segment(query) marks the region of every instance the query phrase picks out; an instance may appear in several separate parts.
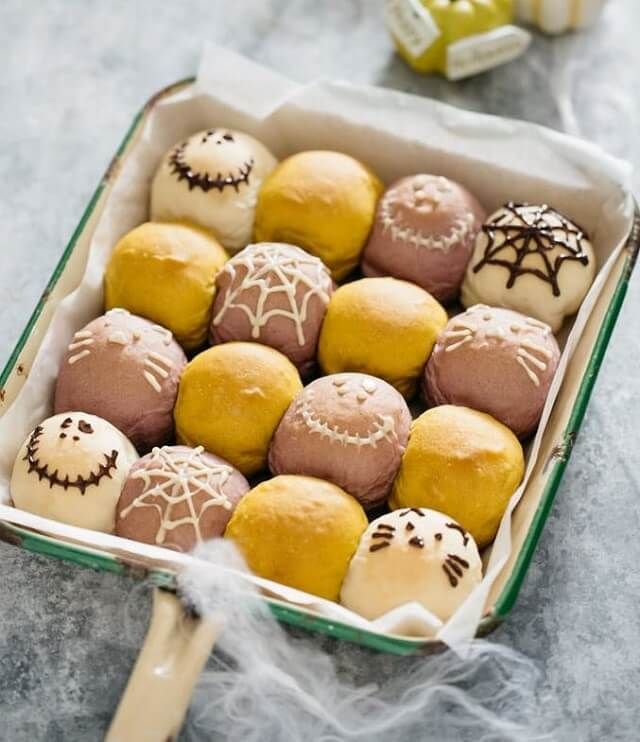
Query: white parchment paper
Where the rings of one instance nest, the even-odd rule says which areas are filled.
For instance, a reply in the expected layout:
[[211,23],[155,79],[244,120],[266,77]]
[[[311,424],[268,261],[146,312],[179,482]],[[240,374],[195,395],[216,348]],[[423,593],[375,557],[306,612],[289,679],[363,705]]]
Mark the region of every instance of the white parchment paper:
[[50,414],[53,389],[60,361],[74,332],[102,311],[102,277],[111,248],[122,235],[148,218],[149,183],[163,153],[176,142],[198,130],[218,126],[241,129],[259,138],[280,157],[305,149],[334,149],[349,153],[371,166],[387,183],[400,176],[422,171],[440,174],[460,182],[476,194],[489,213],[508,200],[549,203],[585,228],[592,238],[600,270],[574,322],[562,332],[563,354],[536,438],[529,447],[526,477],[504,515],[482,582],[445,625],[418,604],[408,604],[371,623],[336,604],[254,577],[266,594],[342,622],[379,632],[439,639],[453,645],[474,635],[492,584],[511,553],[511,513],[526,490],[527,480],[535,463],[544,429],[573,351],[606,278],[632,227],[631,169],[588,143],[530,124],[462,111],[433,101],[382,89],[324,81],[300,88],[284,78],[224,48],[209,46],[204,52],[196,84],[161,100],[146,120],[144,130],[122,166],[95,231],[84,276],[78,288],[60,303],[25,383],[15,401],[0,420],[0,508],[0,519],[142,564],[179,570],[195,558],[139,543],[54,522],[10,507],[9,480],[16,452],[33,427]]

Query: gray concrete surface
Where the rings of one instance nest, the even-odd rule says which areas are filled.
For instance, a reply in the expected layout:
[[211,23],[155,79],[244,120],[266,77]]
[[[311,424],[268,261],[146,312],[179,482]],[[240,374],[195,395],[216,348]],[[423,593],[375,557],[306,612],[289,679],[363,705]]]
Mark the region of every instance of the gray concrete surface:
[[[7,357],[119,140],[140,105],[158,88],[194,72],[202,42],[208,38],[228,45],[303,82],[322,75],[376,84],[440,98],[469,108],[527,119],[559,128],[573,123],[562,92],[571,91],[576,122],[584,135],[614,153],[640,164],[640,44],[640,5],[634,0],[612,0],[598,28],[587,34],[555,40],[537,36],[526,58],[475,79],[456,84],[415,75],[394,56],[381,21],[378,1],[367,0],[314,1],[308,0],[186,0],[182,2],[60,1],[33,3],[5,0],[0,5],[0,256],[0,362]],[[638,426],[640,342],[635,322],[640,310],[640,281],[636,275],[604,363],[582,431],[522,592],[508,622],[493,637],[538,659],[578,740],[638,740],[640,723],[640,538]],[[0,738],[10,740],[80,740],[101,738],[131,668],[144,626],[148,596],[137,593],[138,608],[124,631],[124,606],[133,585],[128,580],[28,554],[0,544]],[[357,648],[324,642],[344,668],[361,668],[363,674],[390,661]]]

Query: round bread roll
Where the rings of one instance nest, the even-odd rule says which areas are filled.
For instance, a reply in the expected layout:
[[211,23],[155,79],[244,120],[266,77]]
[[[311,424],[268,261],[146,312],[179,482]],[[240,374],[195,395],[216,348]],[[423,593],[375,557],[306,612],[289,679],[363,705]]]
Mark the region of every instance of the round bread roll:
[[276,166],[277,160],[264,145],[248,134],[223,128],[214,128],[194,134],[171,148],[164,156],[152,183],[150,212],[152,221],[187,221],[208,230],[232,253],[242,248],[251,240],[257,195],[264,179]]
[[345,154],[328,151],[307,151],[293,155],[282,162],[265,181],[258,198],[254,236],[257,242],[271,241],[295,244],[321,259],[331,271],[334,279],[341,280],[356,267],[374,220],[376,203],[382,191],[382,184],[368,168],[357,160]]
[[124,480],[131,466],[138,458],[135,448],[115,427],[105,420],[83,412],[67,412],[48,418],[36,427],[24,442],[15,460],[10,487],[12,500],[17,508],[64,523],[111,534],[114,528],[116,506]]
[[206,340],[215,289],[215,277],[227,258],[226,253],[216,240],[201,230],[180,224],[145,223],[125,235],[116,245],[108,262],[105,275],[105,303],[107,309],[121,307],[169,329],[186,350],[198,349]]
[[424,383],[424,396],[429,406],[451,404],[469,407],[489,414],[507,426],[521,439],[534,432],[540,418],[560,357],[559,347],[548,325],[511,310],[491,308],[484,305],[477,305],[452,318],[440,336],[425,368]]
[[385,380],[408,399],[414,395],[425,364],[440,332],[447,323],[447,314],[440,304],[421,288],[413,284],[392,278],[368,278],[343,285],[334,294],[329,304],[319,341],[319,363],[326,374],[348,371],[367,373]]
[[463,407],[445,405],[426,411],[413,422],[408,443],[389,503],[392,509],[430,508],[448,515],[469,531],[481,549],[494,539],[501,518],[511,497],[520,483],[524,473],[524,453],[518,440],[508,428],[487,414]]
[[183,373],[174,414],[178,441],[192,447],[201,445],[208,451],[224,459],[248,477],[265,468],[268,449],[275,430],[290,403],[303,387],[295,368],[286,357],[274,349],[255,343],[234,342],[216,346],[198,355],[188,364]]
[[477,199],[462,186],[441,176],[418,174],[401,178],[388,189],[380,200],[373,229],[362,256],[362,271],[367,276],[391,276],[416,283],[442,302],[448,302],[457,296],[464,277],[466,268],[474,248],[476,236],[486,216]]
[[559,330],[565,317],[575,314],[594,280],[596,264],[592,246],[583,230],[558,212],[546,205],[517,204],[510,202],[490,216],[477,238],[473,256],[468,266],[462,289],[462,302],[466,308],[480,303],[512,309],[542,321],[550,326],[555,333]]
[[274,474],[304,474],[328,480],[339,486],[357,499],[366,509],[381,505],[388,496],[407,443],[411,419],[408,407],[402,396],[386,382],[365,374],[346,373],[322,377],[312,382],[293,401],[277,428],[269,452],[269,467]]
[[123,487],[116,510],[116,534],[123,537],[187,553],[208,539],[222,536],[234,509],[242,496],[250,489],[245,477],[225,461],[204,451],[203,447],[166,446],[157,448],[137,461],[130,470]]
[[314,367],[320,329],[333,288],[333,283],[329,271],[319,259],[294,246],[280,243],[257,243],[247,247],[226,263],[216,279],[217,292],[212,315],[210,334],[212,344],[238,340],[256,341],[272,347],[286,355],[303,375],[308,375]]
[[283,475],[263,482],[246,494],[239,503],[227,527],[225,535],[236,543],[252,571],[264,578],[331,600],[337,600],[349,562],[367,525],[365,513],[355,499],[333,484],[311,477]]
[[144,451],[167,442],[173,435],[173,410],[177,396],[179,379],[187,360],[185,354],[168,330],[121,309],[113,309],[75,333],[62,361],[55,388],[54,412],[58,413],[73,410],[81,410],[108,420],[130,439],[139,450]]
[[343,605],[370,620],[374,620],[396,608],[410,602],[418,602],[434,615],[444,621],[448,620],[482,579],[482,563],[475,541],[460,525],[448,516],[434,510],[418,508],[406,508],[383,515],[372,522],[365,532],[351,562],[342,586],[340,599]]

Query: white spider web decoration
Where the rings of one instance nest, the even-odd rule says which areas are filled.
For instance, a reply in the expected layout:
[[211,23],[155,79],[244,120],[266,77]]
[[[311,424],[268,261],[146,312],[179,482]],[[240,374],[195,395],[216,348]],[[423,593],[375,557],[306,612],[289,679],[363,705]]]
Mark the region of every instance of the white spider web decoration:
[[[258,340],[262,329],[274,316],[282,316],[292,321],[295,325],[298,344],[302,347],[305,343],[304,324],[307,318],[309,303],[313,297],[318,297],[326,306],[330,296],[323,286],[330,286],[330,278],[324,265],[319,259],[293,246],[268,243],[251,245],[226,263],[222,271],[230,276],[231,281],[225,294],[222,306],[213,319],[214,326],[220,325],[229,309],[238,309],[246,315],[251,326],[251,337]],[[287,299],[288,309],[269,307],[269,298],[282,293]],[[242,295],[255,287],[259,292],[254,309],[248,306]],[[305,287],[305,292],[300,301],[297,297],[299,286]],[[244,277],[240,277],[240,268],[244,268]]]
[[[160,516],[160,524],[155,540],[157,544],[164,544],[167,534],[180,526],[187,525],[193,526],[197,543],[203,542],[200,524],[203,515],[210,507],[220,507],[231,511],[232,503],[222,490],[233,472],[229,465],[207,463],[202,456],[204,449],[200,447],[186,451],[168,451],[164,448],[156,448],[152,450],[150,465],[133,473],[131,478],[143,480],[143,490],[129,505],[120,512],[120,517],[125,518],[134,508],[153,508]],[[174,511],[184,504],[188,505],[188,515],[174,518]],[[203,492],[207,497],[197,509],[194,503],[195,497]]]

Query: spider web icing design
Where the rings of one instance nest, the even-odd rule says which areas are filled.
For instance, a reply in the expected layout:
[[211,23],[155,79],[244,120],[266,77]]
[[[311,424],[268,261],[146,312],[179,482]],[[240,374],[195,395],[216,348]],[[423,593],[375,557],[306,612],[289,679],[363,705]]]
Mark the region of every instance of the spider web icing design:
[[483,312],[480,321],[490,322],[494,317],[493,313],[490,307],[483,305],[477,305],[468,310],[465,314],[474,316],[466,316],[462,315],[454,319],[450,328],[443,333],[442,340],[445,344],[444,353],[454,352],[462,346],[475,340],[480,332],[486,339],[505,339],[509,331],[518,345],[516,352],[516,362],[522,367],[533,384],[538,387],[541,382],[536,370],[545,371],[553,355],[551,351],[527,336],[518,337],[533,330],[547,337],[551,331],[550,326],[531,318],[526,318],[521,322],[515,321],[510,324],[507,330],[501,326],[490,327],[486,329],[477,324],[479,312]]
[[[404,223],[398,213],[394,213],[393,207],[398,203],[398,198],[394,192],[390,190],[382,199],[380,209],[380,217],[384,231],[390,231],[392,240],[412,244],[417,248],[423,248],[431,250],[441,250],[447,252],[456,245],[470,237],[474,229],[475,218],[472,212],[468,211],[464,214],[457,217],[453,223],[449,232],[443,235],[438,235],[422,230],[414,228]],[[416,206],[419,210],[421,203],[431,200],[420,189],[420,181],[415,181],[414,186]],[[420,194],[424,194],[422,201]],[[448,187],[445,181],[444,187]]]
[[[487,236],[487,244],[482,258],[473,267],[473,272],[478,273],[486,264],[505,267],[510,272],[505,288],[512,288],[520,276],[530,274],[549,284],[555,297],[560,296],[561,292],[558,283],[558,276],[563,263],[570,260],[588,266],[589,256],[584,250],[584,243],[587,239],[586,235],[579,227],[545,204],[540,206],[510,202],[481,228]],[[545,268],[524,267],[523,262],[528,255],[539,255]],[[553,259],[548,253],[558,248],[563,251]],[[510,251],[515,251],[515,259],[509,259]]]
[[[199,525],[203,515],[210,507],[221,507],[227,510],[232,510],[232,503],[222,490],[234,471],[231,466],[220,464],[211,465],[202,456],[204,450],[202,446],[183,452],[169,452],[164,448],[153,447],[149,465],[136,471],[131,475],[132,479],[140,479],[144,482],[142,492],[126,507],[120,513],[120,518],[124,518],[136,508],[151,508],[159,514],[160,524],[155,539],[156,544],[163,544],[171,531],[183,525],[189,525],[193,528],[197,543],[204,541]],[[186,503],[189,515],[173,519],[175,509]],[[207,497],[197,509],[194,503],[194,497],[202,493]]]
[[[291,248],[272,244],[257,244],[248,247],[225,264],[221,272],[230,276],[231,281],[225,294],[222,306],[213,319],[214,327],[221,324],[227,311],[236,308],[245,314],[251,326],[251,338],[260,339],[261,330],[274,316],[282,316],[292,321],[295,325],[298,344],[302,347],[305,343],[304,324],[307,318],[310,301],[316,296],[325,306],[329,301],[329,293],[322,287],[330,282],[324,264],[318,259],[297,249],[293,255]],[[282,293],[287,299],[289,309],[269,308],[269,298]],[[254,310],[242,300],[242,294],[252,289],[258,289],[259,294]],[[304,297],[298,301],[297,294],[299,286],[305,287]]]
[[313,390],[306,389],[300,403],[299,412],[308,430],[332,441],[345,446],[353,445],[359,448],[366,447],[377,448],[378,443],[385,440],[391,441],[396,438],[395,426],[393,416],[377,414],[372,426],[366,434],[351,433],[347,430],[341,430],[338,426],[332,425],[315,414],[312,407],[314,397]]

